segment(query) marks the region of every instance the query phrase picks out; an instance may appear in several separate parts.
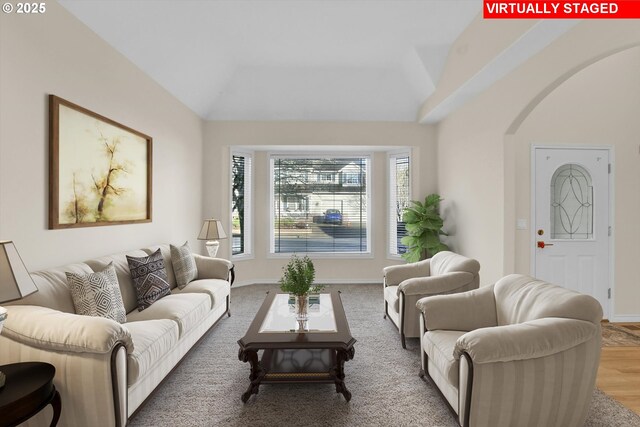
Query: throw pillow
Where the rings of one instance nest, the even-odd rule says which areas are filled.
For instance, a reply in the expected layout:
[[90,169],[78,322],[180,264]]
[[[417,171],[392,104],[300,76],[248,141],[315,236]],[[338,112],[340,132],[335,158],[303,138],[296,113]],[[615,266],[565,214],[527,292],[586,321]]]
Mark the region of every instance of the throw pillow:
[[167,274],[160,249],[159,249],[151,255],[144,257],[136,257],[126,256],[128,263],[136,294],[138,305],[138,310],[142,311],[150,306],[156,301],[165,296],[170,294],[170,286],[168,282]]
[[194,258],[189,247],[188,242],[185,242],[185,244],[179,247],[170,244],[171,261],[173,266],[177,284],[180,289],[182,289],[190,282],[197,278],[197,269]]
[[84,275],[66,272],[66,274],[72,298],[77,314],[109,318],[120,323],[126,323],[126,312],[120,290],[115,268],[111,262],[104,270]]

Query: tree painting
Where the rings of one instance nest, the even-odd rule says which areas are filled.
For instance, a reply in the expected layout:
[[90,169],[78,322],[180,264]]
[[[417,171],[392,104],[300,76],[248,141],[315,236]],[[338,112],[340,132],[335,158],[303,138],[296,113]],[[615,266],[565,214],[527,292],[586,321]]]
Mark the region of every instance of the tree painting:
[[116,181],[120,175],[128,173],[127,169],[124,164],[116,159],[116,154],[121,139],[115,138],[111,143],[102,133],[100,139],[104,144],[105,150],[105,154],[108,159],[108,166],[104,175],[97,178],[92,172],[92,177],[94,188],[98,195],[99,199],[97,206],[97,221],[105,220],[104,212],[105,202],[110,197],[116,197],[121,195],[126,191],[126,187],[120,187],[116,186]]
[[85,221],[85,219],[89,213],[90,209],[87,203],[87,198],[79,188],[76,177],[75,171],[72,175],[73,197],[67,204],[64,213],[68,219],[75,223],[81,223]]
[[94,223],[105,224],[123,222],[150,221],[149,189],[150,181],[150,138],[129,129],[120,127],[114,122],[100,116],[94,117],[83,109],[77,110],[60,102],[58,109],[59,131],[57,144],[58,176],[57,201],[57,223],[52,223],[52,228],[68,226],[85,226]]

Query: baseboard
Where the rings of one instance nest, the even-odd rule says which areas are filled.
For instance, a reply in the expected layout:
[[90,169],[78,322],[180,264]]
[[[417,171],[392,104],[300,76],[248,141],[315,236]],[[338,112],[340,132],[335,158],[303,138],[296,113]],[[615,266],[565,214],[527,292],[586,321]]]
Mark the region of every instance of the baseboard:
[[640,315],[614,315],[609,321],[612,323],[635,323],[640,322]]
[[[316,280],[315,283],[318,284],[324,284],[331,285],[335,284],[354,285],[363,285],[376,284],[382,286],[382,280],[364,279],[329,279],[327,280]],[[237,287],[260,284],[263,285],[274,285],[278,283],[280,279],[254,279],[252,280],[236,280],[233,286]]]

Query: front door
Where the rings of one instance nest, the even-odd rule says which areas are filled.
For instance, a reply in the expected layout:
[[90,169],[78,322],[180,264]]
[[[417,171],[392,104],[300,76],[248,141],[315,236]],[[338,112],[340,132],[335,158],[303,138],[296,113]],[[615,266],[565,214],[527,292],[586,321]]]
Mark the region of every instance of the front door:
[[578,149],[533,147],[533,208],[534,216],[532,223],[534,252],[532,269],[535,277],[593,296],[601,303],[605,317],[608,318],[610,229],[609,224],[609,149]]

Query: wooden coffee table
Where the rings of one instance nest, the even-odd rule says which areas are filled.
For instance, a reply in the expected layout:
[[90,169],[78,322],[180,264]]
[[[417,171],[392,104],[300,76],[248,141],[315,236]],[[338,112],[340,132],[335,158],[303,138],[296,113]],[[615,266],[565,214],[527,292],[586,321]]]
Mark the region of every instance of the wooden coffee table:
[[240,347],[238,356],[241,361],[250,363],[250,385],[241,398],[246,403],[252,394],[257,394],[261,384],[308,382],[315,383],[335,383],[336,393],[342,393],[348,402],[351,398],[351,394],[345,386],[344,362],[353,359],[355,352],[354,345],[356,341],[351,335],[339,292],[320,293],[320,303],[309,306],[309,318],[302,330],[295,318],[293,307],[288,304],[288,295],[280,293],[269,293],[255,317],[246,334],[238,342]]

